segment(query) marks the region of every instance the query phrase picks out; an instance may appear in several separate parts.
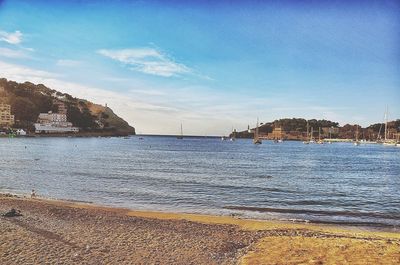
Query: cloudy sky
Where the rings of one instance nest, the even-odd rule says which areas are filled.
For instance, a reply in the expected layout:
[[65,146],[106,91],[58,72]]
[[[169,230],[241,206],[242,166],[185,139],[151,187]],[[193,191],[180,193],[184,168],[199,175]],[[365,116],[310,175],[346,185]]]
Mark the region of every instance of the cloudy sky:
[[233,126],[240,130],[255,124],[258,116],[262,122],[287,117],[330,119],[342,123],[357,123],[363,125],[382,121],[386,104],[391,118],[400,118],[400,6],[398,1],[299,1],[232,1],[89,1],[58,1],[0,0],[0,76],[20,82],[27,81],[44,84],[54,89],[102,104],[107,104],[141,133],[177,134],[182,121],[185,134],[216,135],[228,134]]

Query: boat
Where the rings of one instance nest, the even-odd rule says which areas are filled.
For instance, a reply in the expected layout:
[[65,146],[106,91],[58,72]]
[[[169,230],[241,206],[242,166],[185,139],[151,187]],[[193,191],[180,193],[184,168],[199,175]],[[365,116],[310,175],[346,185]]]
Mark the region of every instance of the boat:
[[235,141],[236,139],[236,130],[235,128],[234,130],[232,126],[232,132],[231,134],[230,141]]
[[257,117],[257,122],[254,134],[253,143],[254,144],[262,144],[262,140],[259,137],[259,122]]
[[315,141],[313,137],[314,133],[313,132],[313,127],[311,127],[311,130],[309,143],[315,143]]
[[306,140],[302,142],[304,143],[302,144],[309,144],[310,143],[309,136],[309,124],[307,120],[307,131]]
[[321,138],[321,127],[319,127],[319,135],[318,139],[317,144],[324,144],[324,142]]
[[399,145],[398,141],[395,140],[397,139],[391,139],[389,138],[388,123],[388,108],[386,105],[386,109],[384,117],[385,123],[384,132],[384,136],[383,145],[386,146],[397,146]]
[[383,145],[388,146],[396,146],[399,144],[394,141],[386,141],[388,142],[384,142]]
[[181,124],[180,131],[181,133],[178,137],[177,135],[177,139],[183,139],[183,131],[182,122]]

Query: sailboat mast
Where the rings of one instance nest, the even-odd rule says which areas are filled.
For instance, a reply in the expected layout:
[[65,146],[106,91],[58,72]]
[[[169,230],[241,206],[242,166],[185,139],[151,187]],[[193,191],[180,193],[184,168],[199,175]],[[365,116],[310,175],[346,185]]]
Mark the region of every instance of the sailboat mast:
[[258,141],[259,128],[258,129],[259,124],[259,120],[257,117],[257,121],[255,133],[255,139],[257,139]]
[[319,127],[319,141],[321,141],[321,127]]
[[356,141],[358,141],[358,125],[356,125]]
[[385,133],[384,138],[386,142],[387,139],[387,122],[388,116],[387,118],[388,114],[388,108],[386,105],[385,118],[385,128],[384,135]]
[[183,138],[183,127],[181,122],[181,135]]

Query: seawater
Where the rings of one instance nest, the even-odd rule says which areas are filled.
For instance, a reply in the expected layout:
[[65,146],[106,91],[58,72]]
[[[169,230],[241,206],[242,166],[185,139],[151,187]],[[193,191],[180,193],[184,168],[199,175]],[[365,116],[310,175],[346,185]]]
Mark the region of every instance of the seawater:
[[397,230],[400,226],[400,148],[377,145],[366,145],[356,146],[346,143],[339,143],[319,145],[315,144],[305,145],[300,142],[273,143],[265,140],[262,145],[253,145],[251,140],[222,141],[218,138],[185,138],[181,140],[172,137],[136,136],[129,138],[0,138],[0,192],[9,192],[19,194],[29,194],[31,189],[35,189],[38,195],[46,197],[91,202],[99,204],[143,210],[186,212],[212,214],[234,214],[239,216],[264,219],[297,220],[325,223],[379,227]]

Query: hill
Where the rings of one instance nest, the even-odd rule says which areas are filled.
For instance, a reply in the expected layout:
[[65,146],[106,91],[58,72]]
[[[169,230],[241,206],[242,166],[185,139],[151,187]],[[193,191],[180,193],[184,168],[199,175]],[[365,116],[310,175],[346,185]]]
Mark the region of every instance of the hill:
[[0,80],[0,102],[11,105],[11,111],[15,118],[15,123],[14,127],[27,129],[29,131],[33,131],[33,125],[37,120],[39,113],[45,113],[49,111],[57,112],[60,103],[66,107],[67,118],[74,126],[79,127],[82,133],[99,133],[119,135],[135,134],[135,129],[124,120],[118,116],[108,107],[93,103],[83,99],[76,98],[68,94],[51,89],[42,84],[34,84],[29,82],[19,83],[2,78]]
[[[295,139],[300,140],[306,138],[307,126],[307,122],[310,129],[314,128],[314,136],[319,135],[319,130],[321,127],[321,134],[322,138],[331,137],[329,136],[345,139],[351,139],[356,138],[357,132],[359,138],[370,140],[376,140],[381,137],[384,137],[384,124],[380,123],[374,124],[364,128],[356,124],[353,125],[347,124],[341,127],[338,122],[323,120],[312,119],[308,120],[300,118],[284,118],[271,122],[261,123],[259,127],[259,132],[261,136],[273,139],[278,136],[272,132],[276,129],[280,129],[278,138],[290,139],[295,140]],[[390,138],[396,138],[400,130],[400,119],[396,119],[388,122],[387,126],[388,130],[387,135]],[[255,128],[250,128],[249,126],[248,130],[236,132],[230,135],[239,138],[253,138]]]

